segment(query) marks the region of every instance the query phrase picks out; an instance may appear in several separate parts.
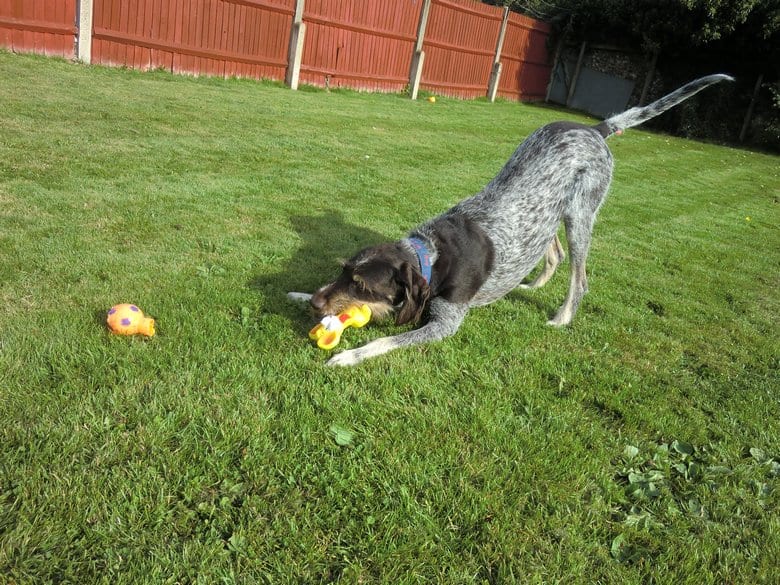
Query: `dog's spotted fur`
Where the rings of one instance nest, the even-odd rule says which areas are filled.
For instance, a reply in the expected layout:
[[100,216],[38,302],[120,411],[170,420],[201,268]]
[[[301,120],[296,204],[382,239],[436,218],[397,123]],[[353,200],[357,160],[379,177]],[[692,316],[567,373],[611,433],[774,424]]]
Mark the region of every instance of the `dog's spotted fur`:
[[[554,122],[535,131],[521,144],[497,176],[482,191],[415,229],[409,236],[424,241],[433,258],[431,283],[422,278],[418,257],[408,239],[364,249],[347,262],[337,280],[319,289],[309,301],[319,315],[335,314],[354,304],[368,303],[376,317],[395,312],[397,324],[419,321],[426,308],[428,321],[418,329],[373,341],[362,347],[334,355],[328,365],[352,365],[403,346],[439,340],[456,332],[470,307],[488,304],[521,285],[531,289],[547,282],[565,255],[556,233],[561,220],[565,225],[571,264],[571,278],[568,296],[549,324],[559,326],[570,323],[587,289],[585,266],[595,217],[607,194],[612,175],[613,159],[604,139],[612,134],[639,124],[663,112],[710,85],[730,78],[722,74],[698,79],[646,107],[632,108],[593,127],[571,122]],[[544,256],[546,265],[536,280],[527,286],[520,283]]]

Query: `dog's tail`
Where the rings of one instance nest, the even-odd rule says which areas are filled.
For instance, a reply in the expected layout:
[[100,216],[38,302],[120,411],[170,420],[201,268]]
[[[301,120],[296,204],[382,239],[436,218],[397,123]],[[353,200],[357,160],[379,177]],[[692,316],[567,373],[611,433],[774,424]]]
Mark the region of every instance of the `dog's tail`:
[[607,119],[594,127],[605,139],[613,134],[622,132],[622,130],[639,125],[650,119],[655,117],[668,110],[709,86],[725,80],[734,81],[733,77],[723,74],[716,74],[696,79],[673,92],[644,107],[635,107]]

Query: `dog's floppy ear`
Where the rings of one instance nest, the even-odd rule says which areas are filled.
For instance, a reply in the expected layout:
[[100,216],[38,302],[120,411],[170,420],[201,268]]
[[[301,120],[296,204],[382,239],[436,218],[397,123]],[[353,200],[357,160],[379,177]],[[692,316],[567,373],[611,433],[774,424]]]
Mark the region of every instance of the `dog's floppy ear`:
[[361,291],[365,292],[367,288],[367,284],[364,278],[361,276],[357,274],[353,274],[352,280],[360,287]]
[[402,325],[411,322],[418,323],[426,304],[430,297],[431,292],[428,284],[420,273],[414,270],[409,263],[403,263],[398,270],[397,281],[404,289],[404,299],[401,307],[396,317],[396,325]]

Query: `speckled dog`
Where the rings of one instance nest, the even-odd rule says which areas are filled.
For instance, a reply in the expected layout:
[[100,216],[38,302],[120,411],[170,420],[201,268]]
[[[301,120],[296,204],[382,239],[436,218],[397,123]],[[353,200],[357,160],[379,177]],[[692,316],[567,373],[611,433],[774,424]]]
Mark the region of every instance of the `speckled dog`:
[[[395,312],[397,324],[418,322],[427,308],[427,321],[422,327],[394,336],[377,339],[359,348],[338,353],[327,364],[332,365],[352,365],[403,346],[439,340],[456,332],[470,308],[491,303],[517,287],[536,288],[547,282],[565,256],[556,232],[562,220],[565,226],[571,264],[570,286],[567,297],[549,324],[559,327],[570,323],[587,289],[586,262],[595,218],[611,183],[613,160],[605,138],[655,117],[712,84],[732,78],[721,74],[698,79],[645,107],[632,108],[593,127],[571,122],[554,122],[532,133],[518,148],[497,176],[479,193],[412,231],[407,239],[364,249],[346,262],[338,278],[312,294],[290,293],[307,299],[318,315],[336,314],[351,305],[367,303],[376,317]],[[546,264],[539,276],[529,285],[520,284],[543,256]]]

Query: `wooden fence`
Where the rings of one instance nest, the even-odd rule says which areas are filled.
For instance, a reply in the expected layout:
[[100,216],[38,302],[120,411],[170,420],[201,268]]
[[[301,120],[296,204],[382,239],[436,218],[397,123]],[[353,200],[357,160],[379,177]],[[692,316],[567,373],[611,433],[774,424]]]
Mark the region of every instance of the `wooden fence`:
[[34,52],[53,56],[74,57],[74,42],[78,29],[75,23],[75,16],[77,12],[78,0],[60,0],[56,1],[36,0],[0,0],[0,45],[19,52]]
[[348,87],[361,90],[399,92],[408,87],[413,98],[420,89],[440,94],[466,98],[497,95],[514,100],[543,100],[552,69],[547,50],[549,25],[501,8],[465,0],[239,0],[0,0],[0,44],[14,51],[42,53],[80,59],[85,62],[147,70],[160,68],[179,73],[285,80],[293,89],[301,83],[327,87]]
[[124,0],[93,0],[92,63],[125,66],[142,70],[160,68],[176,73],[190,73],[223,76],[284,79],[287,62],[287,45],[294,7],[294,0],[138,0],[131,2]]
[[316,85],[342,86],[381,91],[400,91],[408,83],[411,52],[416,40],[416,32],[420,4],[404,0],[307,0],[302,20],[306,23],[306,40],[301,67],[300,82]]

